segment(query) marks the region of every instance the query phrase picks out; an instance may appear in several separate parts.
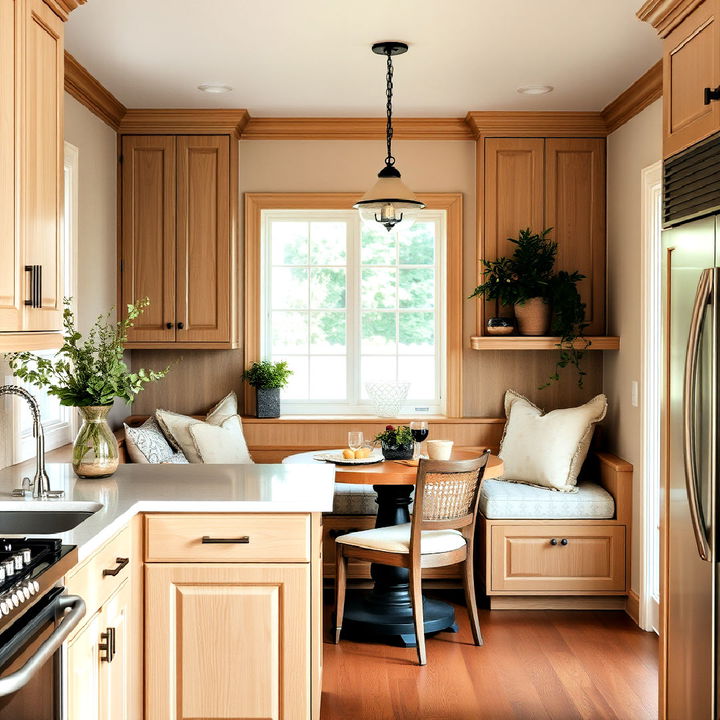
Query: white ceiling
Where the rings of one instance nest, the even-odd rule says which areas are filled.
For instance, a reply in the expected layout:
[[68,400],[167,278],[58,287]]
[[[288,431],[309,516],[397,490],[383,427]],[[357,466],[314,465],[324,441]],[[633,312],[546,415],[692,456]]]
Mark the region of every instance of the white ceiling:
[[[127,107],[246,108],[255,116],[376,116],[384,114],[385,59],[370,52],[371,43],[392,38],[410,43],[410,52],[395,59],[395,109],[397,116],[462,116],[469,110],[600,110],[660,58],[661,45],[653,28],[634,17],[641,0],[90,0],[72,13],[66,29],[66,48]],[[518,95],[517,86],[549,83],[556,91],[544,96]],[[230,84],[235,90],[222,96],[198,92],[197,85],[208,82]]]

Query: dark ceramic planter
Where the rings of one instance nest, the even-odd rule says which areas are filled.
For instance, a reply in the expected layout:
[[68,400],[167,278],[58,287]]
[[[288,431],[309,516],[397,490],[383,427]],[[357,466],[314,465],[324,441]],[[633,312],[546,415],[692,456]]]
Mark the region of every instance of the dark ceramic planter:
[[413,459],[414,444],[412,442],[404,445],[388,445],[382,442],[382,454],[386,460],[402,460]]
[[280,388],[256,388],[256,413],[258,418],[276,418],[280,417]]

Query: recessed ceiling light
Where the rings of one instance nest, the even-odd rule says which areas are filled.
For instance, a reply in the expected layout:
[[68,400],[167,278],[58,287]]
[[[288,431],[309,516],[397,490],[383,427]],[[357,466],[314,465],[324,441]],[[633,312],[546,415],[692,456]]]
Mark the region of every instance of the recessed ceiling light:
[[547,85],[528,85],[517,88],[517,92],[521,94],[534,95],[540,95],[549,93],[554,90],[553,86]]
[[217,94],[230,92],[233,88],[231,86],[223,84],[207,83],[203,83],[198,86],[198,89],[203,92]]

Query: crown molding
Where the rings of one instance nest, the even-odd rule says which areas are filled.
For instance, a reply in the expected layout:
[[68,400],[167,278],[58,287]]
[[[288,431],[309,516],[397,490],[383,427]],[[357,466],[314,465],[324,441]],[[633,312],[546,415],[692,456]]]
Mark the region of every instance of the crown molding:
[[612,133],[652,103],[662,97],[663,89],[663,73],[662,60],[660,60],[614,100],[603,109],[602,116],[607,126],[608,133]]
[[608,131],[601,112],[509,112],[487,111],[470,111],[465,120],[476,138],[497,136],[506,137],[605,137]]
[[65,50],[64,73],[64,88],[68,93],[111,127],[117,131],[121,120],[125,115],[127,111],[126,107],[100,83],[69,53]]
[[249,121],[249,115],[246,109],[128,109],[119,126],[119,133],[127,134],[231,134],[238,139]]
[[639,19],[652,25],[661,37],[665,37],[696,8],[701,4],[704,0],[647,0],[636,13]]
[[[275,140],[365,140],[384,139],[386,130],[386,118],[276,118],[260,117],[251,119],[242,133],[243,139]],[[462,118],[393,118],[393,139],[412,140],[473,140],[472,134]]]
[[70,13],[88,0],[44,0],[45,4],[51,8],[63,21],[67,21]]

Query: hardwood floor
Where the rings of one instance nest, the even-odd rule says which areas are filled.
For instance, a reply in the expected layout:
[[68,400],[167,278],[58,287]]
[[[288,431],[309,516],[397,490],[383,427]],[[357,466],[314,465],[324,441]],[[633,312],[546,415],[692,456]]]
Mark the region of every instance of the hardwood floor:
[[456,605],[460,633],[439,633],[427,641],[428,666],[416,666],[416,650],[343,640],[339,645],[324,643],[324,670],[321,720],[550,720],[599,719],[646,720],[657,718],[657,636],[639,630],[625,613],[618,611],[480,611],[480,620],[485,646],[474,647],[464,606]]

